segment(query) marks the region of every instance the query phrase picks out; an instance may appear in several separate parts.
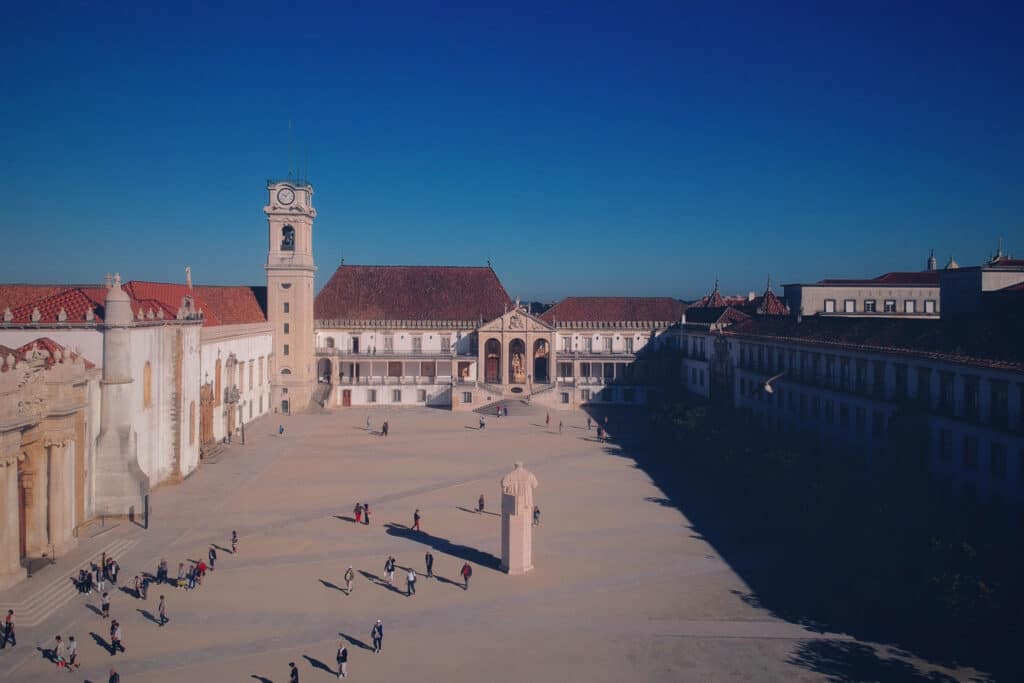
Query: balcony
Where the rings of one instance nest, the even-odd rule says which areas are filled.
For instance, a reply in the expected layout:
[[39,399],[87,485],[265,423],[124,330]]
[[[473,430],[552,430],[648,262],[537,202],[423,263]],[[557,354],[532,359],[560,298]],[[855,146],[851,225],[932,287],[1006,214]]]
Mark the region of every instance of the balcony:
[[[342,377],[335,382],[338,386],[405,386],[428,385],[449,385],[453,383],[453,378],[449,375],[437,376],[382,376]],[[464,383],[472,383],[468,381]]]
[[430,358],[430,357],[445,358],[457,357],[462,358],[477,358],[477,352],[473,351],[458,352],[450,350],[382,350],[371,351],[367,350],[354,351],[337,347],[316,347],[315,352],[317,356],[335,356],[350,359],[383,359]]

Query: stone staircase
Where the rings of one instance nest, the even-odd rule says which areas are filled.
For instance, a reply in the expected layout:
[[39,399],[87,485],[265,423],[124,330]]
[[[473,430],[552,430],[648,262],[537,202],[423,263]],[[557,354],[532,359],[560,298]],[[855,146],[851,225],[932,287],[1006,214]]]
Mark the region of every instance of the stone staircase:
[[328,403],[333,387],[333,384],[318,384],[312,395],[312,404],[320,407],[321,408],[325,408]]
[[214,464],[219,461],[226,449],[225,445],[220,443],[213,442],[200,445],[200,460],[202,464]]

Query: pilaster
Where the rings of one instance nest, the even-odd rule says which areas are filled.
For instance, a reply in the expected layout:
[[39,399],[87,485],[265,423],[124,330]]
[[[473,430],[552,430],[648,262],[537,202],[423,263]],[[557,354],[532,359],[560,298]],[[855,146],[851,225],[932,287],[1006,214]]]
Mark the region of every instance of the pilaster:
[[20,562],[20,544],[18,478],[18,465],[21,435],[18,430],[0,434],[0,590],[6,589],[25,578],[26,573]]

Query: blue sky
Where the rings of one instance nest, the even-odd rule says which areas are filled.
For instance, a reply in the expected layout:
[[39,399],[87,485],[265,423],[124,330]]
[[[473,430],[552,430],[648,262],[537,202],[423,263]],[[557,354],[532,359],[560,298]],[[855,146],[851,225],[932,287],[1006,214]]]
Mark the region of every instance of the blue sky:
[[321,285],[343,257],[350,263],[483,264],[489,256],[510,293],[530,300],[589,294],[700,296],[719,278],[727,293],[761,289],[769,271],[775,283],[921,269],[932,246],[942,263],[952,254],[962,263],[978,263],[1003,235],[1010,250],[1024,255],[1024,14],[1019,3],[451,3],[343,2],[295,5],[279,2],[157,7],[155,3],[16,4],[6,8],[0,31],[0,62],[7,66],[0,118],[0,225],[18,255],[3,259],[3,281],[96,282],[115,269],[127,278],[181,281],[185,264],[204,283],[262,283],[266,249],[265,180],[288,172],[287,121],[309,150],[309,171],[319,215],[313,235]]

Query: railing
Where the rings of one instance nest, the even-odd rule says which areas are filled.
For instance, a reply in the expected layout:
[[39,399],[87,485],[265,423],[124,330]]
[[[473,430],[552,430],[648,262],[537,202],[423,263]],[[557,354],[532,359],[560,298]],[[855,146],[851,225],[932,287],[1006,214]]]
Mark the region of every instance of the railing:
[[348,377],[343,377],[337,380],[336,384],[340,386],[370,386],[393,385],[429,385],[452,384],[452,377],[447,375],[429,376],[377,376],[364,376],[356,378]]
[[427,357],[434,356],[475,358],[478,354],[472,351],[432,350],[428,349],[420,350],[363,350],[355,351],[338,347],[315,347],[315,353],[319,355],[328,355],[363,358],[410,357]]

